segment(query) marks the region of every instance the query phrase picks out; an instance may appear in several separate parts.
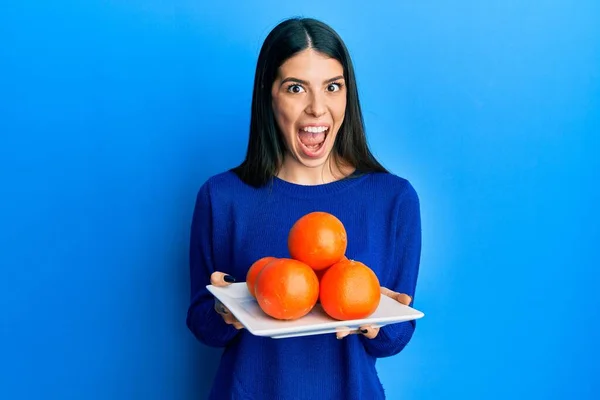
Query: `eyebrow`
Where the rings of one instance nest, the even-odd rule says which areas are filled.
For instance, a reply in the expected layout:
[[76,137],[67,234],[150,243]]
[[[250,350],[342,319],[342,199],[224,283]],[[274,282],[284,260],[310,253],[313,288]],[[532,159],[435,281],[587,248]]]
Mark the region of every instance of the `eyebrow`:
[[[282,80],[281,85],[282,85],[287,82],[296,82],[304,85],[308,85],[308,82],[297,78],[291,77],[289,77]],[[344,78],[345,77],[342,75],[337,76],[324,81],[323,83],[326,84],[342,79],[344,79]]]

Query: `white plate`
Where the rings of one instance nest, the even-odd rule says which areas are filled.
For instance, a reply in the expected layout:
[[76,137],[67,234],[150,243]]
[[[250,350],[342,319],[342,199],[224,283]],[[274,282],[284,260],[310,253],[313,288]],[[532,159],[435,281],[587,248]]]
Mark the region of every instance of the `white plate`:
[[207,289],[226,306],[235,317],[254,335],[275,338],[283,338],[332,333],[343,326],[353,330],[367,324],[380,327],[390,324],[423,318],[423,313],[411,307],[402,304],[382,294],[380,303],[375,312],[369,318],[347,321],[340,321],[327,316],[319,303],[305,316],[299,319],[291,321],[283,321],[272,318],[263,312],[256,301],[249,293],[245,282],[238,282],[225,287],[218,287],[208,284]]

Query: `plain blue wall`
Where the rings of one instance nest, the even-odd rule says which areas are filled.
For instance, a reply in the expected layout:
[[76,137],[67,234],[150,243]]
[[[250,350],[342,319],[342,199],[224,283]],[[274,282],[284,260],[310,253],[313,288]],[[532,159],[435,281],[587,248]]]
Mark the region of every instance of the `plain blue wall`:
[[600,64],[600,3],[596,1],[417,1],[361,3],[335,2],[241,2],[173,1],[83,2],[59,0],[2,3],[0,22],[0,399],[196,399],[205,397],[220,352],[198,344],[184,326],[188,295],[187,254],[189,224],[196,191],[207,177],[237,164],[244,155],[255,61],[264,36],[279,20],[292,15],[316,16],[333,25],[345,39],[355,61],[370,141],[377,156],[394,172],[411,180],[421,196],[424,246],[416,306],[426,313],[410,345],[398,356],[380,361],[381,377],[391,399],[590,399],[599,397],[598,371],[599,202]]

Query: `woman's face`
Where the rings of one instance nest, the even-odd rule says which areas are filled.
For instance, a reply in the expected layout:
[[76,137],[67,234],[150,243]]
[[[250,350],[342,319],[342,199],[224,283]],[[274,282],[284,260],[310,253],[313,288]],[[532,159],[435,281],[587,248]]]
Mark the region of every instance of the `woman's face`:
[[306,167],[315,167],[322,166],[326,161],[333,147],[339,129],[344,119],[346,104],[346,91],[342,65],[338,61],[312,49],[307,49],[290,58],[279,68],[277,76],[272,87],[272,102],[275,118],[286,145],[287,154]]

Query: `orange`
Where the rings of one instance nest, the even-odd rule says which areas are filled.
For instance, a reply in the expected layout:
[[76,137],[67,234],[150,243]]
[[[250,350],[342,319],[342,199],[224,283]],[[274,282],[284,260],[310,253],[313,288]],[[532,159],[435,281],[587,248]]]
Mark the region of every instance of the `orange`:
[[267,315],[280,320],[293,320],[304,316],[312,310],[319,298],[319,282],[314,270],[309,266],[297,260],[286,258],[279,258],[269,263],[261,270],[256,279],[255,288],[256,299],[260,307]]
[[[315,272],[320,282],[325,273],[328,269],[330,267],[326,267],[326,268],[318,270],[315,270]],[[341,260],[340,261],[348,260],[348,258],[344,255],[343,255]]]
[[247,273],[246,280],[247,287],[252,297],[256,297],[255,294],[255,281],[258,274],[268,263],[276,259],[277,258],[268,256],[259,259],[252,264]]
[[381,295],[379,280],[374,272],[367,266],[359,261],[349,260],[343,260],[327,269],[320,281],[320,303],[324,311],[331,317],[338,320],[349,320],[365,318],[371,315],[379,306]]
[[315,272],[320,282],[322,278],[325,273],[328,269],[329,268],[324,268],[326,269],[316,270],[315,271]]
[[324,269],[338,262],[344,256],[347,246],[347,236],[345,228],[342,222],[336,217],[329,213],[316,211],[309,213],[303,216],[296,221],[290,230],[288,236],[288,246],[289,252],[292,258],[307,264],[315,270],[319,270]]

